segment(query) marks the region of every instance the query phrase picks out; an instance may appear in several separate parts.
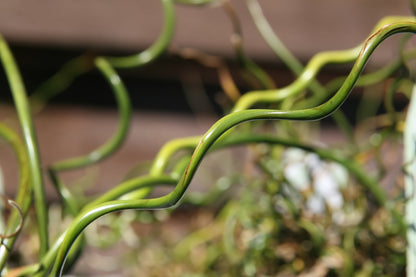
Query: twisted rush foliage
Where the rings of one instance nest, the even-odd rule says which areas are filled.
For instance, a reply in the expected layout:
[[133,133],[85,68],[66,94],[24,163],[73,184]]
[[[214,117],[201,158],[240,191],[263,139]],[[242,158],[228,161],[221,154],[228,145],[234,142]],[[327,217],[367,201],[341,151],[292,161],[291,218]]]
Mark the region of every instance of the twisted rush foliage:
[[[135,55],[124,57],[94,57],[83,55],[67,63],[29,97],[12,54],[5,40],[0,37],[0,57],[13,97],[20,128],[0,124],[0,136],[14,150],[19,166],[19,183],[14,201],[4,195],[4,202],[10,211],[1,239],[0,264],[4,276],[58,276],[71,271],[86,244],[94,240],[83,235],[105,214],[111,234],[103,240],[110,246],[114,240],[125,240],[123,233],[131,232],[131,225],[137,220],[154,225],[156,231],[136,238],[133,261],[126,268],[131,276],[296,276],[416,276],[416,258],[414,189],[415,183],[416,108],[410,62],[416,54],[406,43],[416,30],[416,17],[383,17],[363,43],[352,49],[318,53],[304,67],[290,52],[273,32],[256,0],[247,0],[246,4],[261,35],[280,59],[297,77],[290,85],[277,89],[271,77],[245,54],[237,15],[229,1],[191,0],[176,0],[177,4],[224,8],[233,24],[232,42],[243,76],[254,89],[241,94],[223,60],[189,49],[182,51],[180,56],[217,69],[221,87],[231,106],[224,106],[225,114],[202,136],[176,139],[169,142],[159,151],[148,173],[128,179],[90,201],[85,197],[76,197],[60,178],[60,172],[88,166],[109,157],[123,144],[128,132],[132,113],[128,92],[116,70],[146,66],[165,52],[172,38],[175,25],[174,0],[162,0],[165,25],[158,39],[147,49]],[[119,127],[108,141],[93,152],[49,165],[47,171],[62,200],[62,209],[71,223],[54,241],[50,241],[48,211],[38,145],[32,116],[43,108],[52,97],[63,91],[76,78],[94,68],[98,69],[111,87],[119,110]],[[201,162],[209,153],[245,144],[252,157],[252,169],[237,175],[221,176],[211,190],[199,196],[186,192]],[[193,231],[174,245],[163,234],[167,219],[181,199],[199,208],[210,220],[206,225],[190,227]],[[380,82],[387,89],[380,92],[380,103],[368,103],[363,95],[363,106],[385,104],[383,114],[369,114],[355,126],[351,125],[339,109],[354,87],[362,87],[367,91]],[[308,128],[319,128],[302,122],[320,120],[328,116],[332,117],[345,136],[345,144],[331,147],[311,143]],[[397,48],[398,58],[374,72],[361,73],[373,52],[384,40],[397,33],[406,33]],[[17,251],[26,251],[24,244],[14,249],[16,239],[25,235],[24,221],[36,226],[39,245],[36,263],[17,265],[10,255]],[[380,185],[390,171],[384,167],[384,150],[388,145],[404,146],[403,174],[390,180],[392,189],[389,193]],[[348,75],[322,85],[316,78],[320,70],[327,64],[353,64]],[[395,109],[394,96],[397,91],[410,100],[407,108]],[[152,191],[158,186],[169,186],[174,189],[159,197],[151,196]],[[33,204],[35,217],[28,214]],[[367,170],[371,160],[373,170]],[[137,212],[131,210],[158,210]]]

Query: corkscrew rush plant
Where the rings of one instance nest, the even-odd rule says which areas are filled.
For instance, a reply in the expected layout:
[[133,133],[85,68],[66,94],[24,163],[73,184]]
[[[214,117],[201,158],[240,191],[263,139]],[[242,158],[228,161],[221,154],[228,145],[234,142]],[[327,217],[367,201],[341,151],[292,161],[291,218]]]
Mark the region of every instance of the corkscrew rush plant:
[[[172,37],[174,28],[174,15],[173,2],[169,0],[162,0],[165,24],[160,37],[147,50],[128,57],[93,57],[93,64],[107,80],[115,95],[120,115],[119,128],[108,142],[87,155],[55,163],[49,167],[49,175],[63,200],[63,204],[74,218],[71,224],[54,243],[49,246],[47,209],[38,148],[28,99],[17,67],[7,43],[0,36],[0,56],[12,92],[24,139],[25,145],[20,142],[17,135],[6,126],[0,125],[0,136],[8,142],[14,150],[18,159],[20,174],[20,181],[16,198],[16,209],[9,218],[7,230],[3,235],[3,241],[0,250],[0,260],[3,272],[6,272],[5,264],[20,229],[20,225],[32,202],[31,191],[33,190],[39,232],[40,248],[39,263],[19,269],[19,275],[44,276],[61,276],[66,268],[65,263],[72,264],[83,245],[83,241],[78,239],[86,227],[104,215],[124,210],[164,209],[176,206],[184,196],[201,162],[209,152],[241,144],[254,144],[263,143],[297,148],[314,153],[323,159],[333,161],[345,167],[374,197],[379,207],[384,207],[392,213],[399,228],[408,230],[408,276],[416,276],[410,261],[414,261],[414,211],[412,201],[408,201],[406,223],[403,216],[395,211],[386,194],[380,186],[377,179],[370,176],[354,161],[333,152],[300,142],[267,135],[234,131],[238,125],[251,121],[275,120],[280,121],[309,121],[322,119],[334,113],[345,101],[354,87],[361,82],[360,76],[373,51],[387,38],[398,33],[416,33],[416,21],[414,17],[386,17],[378,23],[370,36],[360,45],[352,49],[341,51],[322,52],[313,57],[303,70],[294,57],[288,59],[286,63],[294,65],[290,69],[300,76],[291,84],[283,88],[247,92],[239,98],[229,114],[221,118],[202,136],[178,139],[170,141],[159,151],[148,174],[124,181],[83,207],[59,178],[59,172],[90,165],[106,158],[120,147],[127,134],[131,116],[131,109],[127,91],[115,69],[136,67],[146,65],[164,53]],[[314,79],[318,73],[327,63],[354,63],[347,77],[333,86],[338,88],[333,95],[317,95],[327,91]],[[414,163],[414,109],[410,108],[407,122],[405,151],[407,164]],[[297,95],[310,87],[318,99],[329,99],[324,102],[298,109],[292,109],[290,104]],[[146,198],[154,187],[162,185],[173,187],[171,193],[155,198]],[[397,61],[376,75],[367,75],[370,81],[387,76],[403,65]],[[179,150],[186,150],[187,154],[183,158],[171,172],[167,172],[167,164]],[[414,169],[407,169],[408,174],[407,197],[411,198],[414,188]],[[47,88],[46,100],[63,89],[58,85]],[[252,109],[253,105],[279,104],[280,109]],[[70,73],[76,76],[93,67],[87,62],[85,67],[81,67]],[[184,4],[206,4],[212,1],[182,1],[177,2]],[[52,84],[61,77],[65,76],[65,72],[61,72],[50,79]],[[289,52],[276,49],[279,56],[290,57]],[[253,73],[262,79],[268,79],[261,73]],[[268,43],[276,46],[276,39]],[[238,55],[242,55],[241,49],[237,49]],[[7,234],[14,234],[10,238]]]
[[[255,120],[281,119],[292,120],[316,120],[327,116],[336,110],[343,102],[352,88],[365,64],[378,44],[388,37],[396,33],[403,32],[416,32],[416,24],[409,22],[404,23],[399,22],[390,25],[386,25],[380,29],[366,41],[351,71],[340,90],[326,103],[314,108],[294,111],[287,111],[265,110],[260,109],[237,111],[226,116],[220,120],[203,136],[195,150],[188,165],[177,186],[170,194],[158,198],[138,200],[118,200],[105,202],[92,209],[83,212],[75,219],[75,223],[69,227],[63,240],[52,273],[54,275],[59,274],[63,268],[63,264],[71,246],[83,229],[92,221],[99,217],[112,211],[124,209],[144,209],[149,208],[153,209],[170,207],[176,205],[182,197],[190,183],[195,172],[202,158],[208,150],[220,136],[233,127],[246,121]],[[386,195],[379,190],[373,192],[378,201],[381,205],[386,205]]]

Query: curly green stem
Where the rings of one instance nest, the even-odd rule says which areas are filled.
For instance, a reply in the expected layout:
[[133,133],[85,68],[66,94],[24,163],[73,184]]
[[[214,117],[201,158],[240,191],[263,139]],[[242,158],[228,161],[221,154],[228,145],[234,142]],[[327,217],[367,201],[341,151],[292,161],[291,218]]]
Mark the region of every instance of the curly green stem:
[[[172,194],[180,197],[189,184],[203,156],[218,138],[222,136],[226,131],[235,126],[244,122],[252,120],[266,120],[271,119],[275,120],[279,119],[284,120],[317,120],[326,117],[339,108],[348,96],[364,66],[374,50],[381,41],[394,34],[401,32],[416,32],[416,24],[409,22],[399,22],[394,24],[386,25],[367,39],[350,73],[346,79],[343,85],[334,96],[325,103],[319,106],[308,109],[287,111],[258,109],[253,110],[237,111],[226,116],[221,119],[211,127],[209,131],[203,137],[195,150],[189,165],[177,187]],[[381,194],[375,197],[382,205],[386,200]]]
[[164,26],[160,36],[158,38],[149,48],[143,51],[138,54],[122,57],[105,57],[111,65],[117,68],[128,68],[141,66],[147,64],[155,59],[164,53],[170,42],[173,35],[175,24],[175,20],[174,7],[173,0],[161,0],[163,5],[164,21]]
[[0,56],[12,93],[23,134],[29,159],[30,173],[30,182],[34,192],[35,202],[35,206],[38,222],[38,227],[40,243],[40,254],[41,258],[45,254],[49,247],[48,236],[48,215],[47,211],[43,179],[40,159],[37,139],[35,129],[32,118],[26,92],[23,81],[19,72],[17,65],[5,40],[0,35]]
[[34,113],[40,112],[44,108],[48,101],[64,90],[69,87],[72,82],[78,77],[83,74],[89,71],[93,68],[93,56],[87,53],[73,59],[69,61],[56,73],[51,77],[41,84],[33,93],[29,98],[32,111]]
[[[0,123],[0,137],[6,141],[10,145],[13,150],[17,160],[19,169],[19,182],[17,190],[16,201],[22,210],[23,216],[27,215],[32,199],[32,193],[31,188],[29,185],[29,167],[27,153],[23,143],[15,132],[4,124]],[[18,234],[10,238],[6,238],[2,240],[0,248],[0,272],[4,268],[11,251],[18,236]],[[5,234],[12,232],[18,227],[20,219],[21,220],[19,212],[13,211],[10,216],[5,230]]]
[[104,159],[110,155],[120,147],[127,135],[131,119],[131,106],[127,90],[118,75],[107,61],[103,58],[97,58],[95,62],[96,65],[108,82],[112,88],[117,101],[118,109],[120,112],[119,125],[117,130],[115,133],[106,143],[87,155],[70,159],[56,163],[51,167],[56,171],[78,168],[98,162]]
[[[41,110],[49,100],[67,88],[76,78],[92,69],[93,65],[94,56],[87,53],[73,59],[68,62],[55,74],[46,81],[32,94],[30,98],[33,111],[35,113]],[[115,67],[124,68],[146,65],[161,55],[166,49],[173,35],[174,21],[174,8],[171,0],[162,0],[164,11],[164,25],[163,30],[156,42],[145,50],[137,54],[123,57],[107,57],[108,61]]]
[[[286,87],[280,89],[256,91],[249,92],[242,96],[236,104],[233,111],[238,111],[250,108],[252,106],[257,103],[275,103],[296,95],[308,87],[311,82],[314,82],[316,76],[319,71],[324,65],[329,64],[348,63],[354,61],[360,53],[360,49],[364,46],[362,45],[346,50],[321,52],[317,54],[311,59],[298,78],[292,83]],[[414,17],[386,17],[378,22],[375,29],[402,21],[416,22]],[[299,63],[293,63],[291,66],[297,73],[301,67]],[[316,86],[320,83],[314,85]]]
[[79,211],[77,202],[66,187],[63,185],[62,181],[58,178],[57,173],[59,171],[69,170],[82,167],[96,163],[106,158],[118,150],[127,136],[131,120],[132,109],[131,106],[128,93],[120,78],[108,62],[103,58],[98,58],[94,61],[96,65],[108,82],[112,89],[116,98],[117,103],[120,116],[118,128],[113,136],[104,144],[92,152],[86,155],[58,162],[52,165],[48,170],[51,178],[64,200],[72,215],[75,216]]

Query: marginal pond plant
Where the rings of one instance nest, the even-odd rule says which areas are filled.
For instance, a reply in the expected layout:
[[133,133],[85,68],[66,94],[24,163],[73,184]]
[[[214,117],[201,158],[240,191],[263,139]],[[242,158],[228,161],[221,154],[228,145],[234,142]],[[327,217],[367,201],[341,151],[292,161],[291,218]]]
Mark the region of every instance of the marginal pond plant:
[[[9,211],[9,215],[3,218],[0,251],[0,268],[3,276],[58,276],[71,272],[88,244],[109,247],[120,241],[129,245],[128,258],[124,259],[124,273],[133,276],[402,276],[416,276],[415,188],[416,180],[416,92],[411,61],[416,54],[408,42],[416,31],[416,18],[412,16],[389,16],[382,19],[362,43],[351,49],[318,53],[304,66],[286,47],[273,31],[256,0],[247,0],[246,4],[258,31],[277,56],[297,78],[289,85],[277,88],[271,76],[247,56],[244,50],[239,19],[230,1],[190,0],[162,0],[164,25],[160,35],[150,47],[134,55],[122,57],[82,55],[68,62],[29,96],[12,52],[4,39],[0,36],[0,58],[13,100],[18,124],[0,123],[0,137],[13,149],[19,168],[19,182],[16,195],[3,195],[3,209]],[[181,58],[194,60],[202,65],[216,69],[226,102],[223,106],[224,115],[201,136],[180,138],[167,142],[157,154],[148,171],[126,179],[101,195],[79,197],[60,177],[61,172],[86,167],[108,158],[123,145],[131,123],[132,109],[128,91],[117,71],[146,66],[167,52],[175,27],[175,4],[197,5],[201,8],[223,7],[233,25],[232,44],[242,77],[251,89],[242,92],[223,59],[205,54],[195,49],[183,49],[174,54]],[[45,107],[50,99],[62,92],[78,77],[94,69],[98,70],[113,91],[119,113],[119,125],[111,138],[91,153],[42,166],[33,116]],[[235,168],[219,177],[206,192],[186,192],[202,161],[237,146],[244,146],[249,158],[243,168]],[[375,50],[388,38],[402,33],[397,49],[397,59],[371,73],[363,70]],[[324,145],[313,140],[322,120],[330,116],[345,138],[336,145]],[[364,112],[356,118],[356,124],[350,124],[340,108],[355,87],[361,87],[364,91],[360,105]],[[317,80],[319,72],[329,64],[350,65],[349,73],[324,84]],[[16,253],[27,251],[28,243],[15,243],[19,239],[25,241],[37,237],[36,260],[27,264],[15,260]],[[50,178],[61,198],[60,207],[49,206],[45,196],[44,178]],[[63,212],[57,215],[69,225],[51,240],[51,209]],[[401,172],[392,175],[392,168],[387,163],[387,149],[394,149],[399,159],[403,155]],[[188,230],[180,239],[172,239],[168,231],[172,218],[179,218],[174,223]],[[376,84],[384,84],[376,93],[378,101],[368,100],[364,94],[377,89]],[[406,99],[406,105],[399,109],[394,105],[397,93]],[[196,215],[187,215],[180,205],[190,205],[198,211]],[[171,189],[163,195],[154,197],[152,191],[163,186]],[[93,233],[103,226],[106,234]],[[153,232],[141,232],[149,225]]]

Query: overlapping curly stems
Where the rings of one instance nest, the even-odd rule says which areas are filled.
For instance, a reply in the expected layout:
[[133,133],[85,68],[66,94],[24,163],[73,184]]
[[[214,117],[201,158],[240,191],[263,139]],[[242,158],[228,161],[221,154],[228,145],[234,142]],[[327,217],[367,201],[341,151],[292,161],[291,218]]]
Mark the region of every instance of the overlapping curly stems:
[[[136,178],[122,183],[80,210],[57,177],[56,171],[74,168],[102,160],[120,146],[127,132],[131,114],[125,87],[112,67],[133,67],[148,63],[164,52],[172,36],[174,23],[173,5],[171,0],[163,0],[165,23],[161,36],[150,48],[137,55],[119,58],[99,57],[95,59],[95,64],[107,79],[116,96],[121,113],[120,126],[114,136],[103,146],[88,155],[55,164],[50,167],[49,171],[72,214],[76,216],[72,224],[49,249],[46,230],[48,225],[37,143],[26,95],[19,72],[5,41],[0,36],[0,55],[15,100],[17,111],[23,131],[29,163],[24,162],[24,157],[20,161],[21,175],[26,167],[30,172],[31,187],[34,191],[36,210],[39,220],[39,232],[42,245],[40,263],[28,268],[26,273],[38,276],[58,276],[62,273],[66,259],[71,255],[71,248],[85,228],[96,219],[111,212],[129,209],[161,209],[175,206],[184,195],[200,163],[209,150],[236,144],[264,142],[292,146],[315,152],[323,158],[333,160],[342,164],[364,185],[372,192],[380,205],[386,205],[388,200],[384,192],[378,187],[378,183],[361,170],[357,164],[322,149],[318,149],[298,143],[268,136],[245,134],[233,138],[223,135],[241,123],[254,120],[319,120],[331,114],[341,106],[356,83],[365,65],[372,53],[381,42],[393,34],[407,32],[416,34],[416,24],[413,17],[391,17],[383,19],[377,26],[373,34],[361,45],[355,48],[343,51],[325,52],[316,55],[308,64],[298,79],[287,87],[270,91],[259,91],[247,93],[236,103],[232,112],[219,120],[203,136],[174,140],[163,147],[156,158],[149,175]],[[292,110],[248,109],[256,103],[274,103],[299,93],[308,87],[324,64],[350,62],[356,60],[349,74],[337,92],[325,103],[308,109]],[[162,197],[146,199],[142,199],[147,193],[140,195],[129,193],[145,187],[151,187],[156,185],[176,185],[172,192]],[[163,174],[168,160],[177,150],[185,148],[194,150],[189,159],[182,163],[169,175]],[[19,186],[19,192],[30,194],[30,188]],[[18,201],[26,214],[28,204],[23,205]],[[197,5],[207,1],[197,1]],[[116,199],[128,195],[122,200]]]
[[[99,217],[106,214],[117,210],[130,209],[157,209],[175,206],[183,196],[191,181],[200,162],[211,146],[225,133],[233,127],[244,122],[252,120],[268,120],[272,119],[299,120],[317,120],[325,117],[329,115],[342,105],[358,78],[365,64],[378,44],[388,37],[396,33],[403,32],[416,32],[416,24],[412,22],[396,22],[382,27],[365,41],[353,67],[350,73],[342,86],[334,96],[324,104],[309,109],[286,111],[259,109],[245,110],[240,107],[250,105],[237,104],[234,112],[224,117],[211,127],[209,131],[200,139],[184,172],[177,185],[173,191],[167,195],[161,197],[150,199],[126,200],[115,200],[106,202],[99,204],[93,208],[86,209],[77,217],[67,231],[60,246],[56,260],[52,271],[52,275],[56,275],[62,270],[65,259],[69,252],[71,246],[82,231],[86,226]],[[386,203],[386,196],[376,189],[374,192],[377,199],[380,203]],[[281,93],[277,90],[277,94]]]

